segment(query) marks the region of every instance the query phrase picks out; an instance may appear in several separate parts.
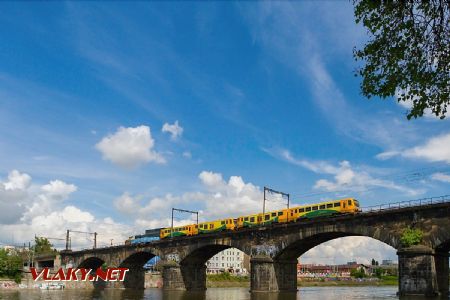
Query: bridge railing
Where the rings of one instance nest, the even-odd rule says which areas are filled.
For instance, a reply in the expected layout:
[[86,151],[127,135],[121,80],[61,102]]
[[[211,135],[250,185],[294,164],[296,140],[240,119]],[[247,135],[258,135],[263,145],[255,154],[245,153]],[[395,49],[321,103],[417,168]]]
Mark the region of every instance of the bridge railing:
[[441,203],[450,202],[450,195],[444,195],[442,196],[431,197],[412,200],[408,200],[399,202],[382,204],[378,205],[370,206],[361,208],[362,212],[371,212],[388,210],[409,207],[413,207]]

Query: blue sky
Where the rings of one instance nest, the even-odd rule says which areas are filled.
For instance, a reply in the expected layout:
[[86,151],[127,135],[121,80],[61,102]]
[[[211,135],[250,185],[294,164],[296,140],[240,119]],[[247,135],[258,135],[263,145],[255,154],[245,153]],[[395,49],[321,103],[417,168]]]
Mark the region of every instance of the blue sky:
[[[308,203],[338,197],[356,196],[364,206],[441,195],[449,193],[450,136],[449,123],[427,116],[419,120],[406,121],[407,104],[400,105],[394,100],[364,99],[359,90],[360,78],[353,76],[359,63],[352,58],[352,49],[369,39],[363,27],[355,25],[351,3],[346,2],[178,3],[92,3],[0,3],[0,205],[14,205],[14,213],[3,213],[2,241],[23,241],[35,234],[61,235],[69,227],[102,232],[106,242],[113,237],[117,240],[150,227],[168,224],[171,206],[201,210],[204,219],[261,210],[261,187],[267,186],[290,193],[294,203]],[[276,209],[284,204],[275,201],[271,204]]]

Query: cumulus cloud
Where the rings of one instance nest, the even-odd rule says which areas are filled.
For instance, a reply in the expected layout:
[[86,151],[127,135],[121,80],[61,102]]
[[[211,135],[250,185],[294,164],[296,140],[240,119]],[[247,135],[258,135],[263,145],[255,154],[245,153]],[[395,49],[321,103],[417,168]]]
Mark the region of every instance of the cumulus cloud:
[[17,222],[26,210],[26,208],[28,197],[28,191],[31,182],[31,178],[28,174],[22,173],[16,170],[12,170],[5,181],[0,181],[0,224],[9,224]]
[[300,257],[301,264],[316,263],[345,264],[349,260],[355,260],[359,263],[363,263],[370,264],[372,258],[380,262],[384,259],[396,259],[396,250],[389,245],[368,237],[362,237],[352,236],[350,237],[339,238],[324,243],[311,249]]
[[450,183],[450,175],[438,172],[439,173],[436,173],[432,174],[431,178],[438,181]]
[[[263,193],[259,187],[244,181],[242,177],[238,176],[230,176],[227,181],[223,178],[222,174],[210,171],[203,171],[198,175],[201,185],[201,192],[187,192],[180,195],[175,195],[169,194],[159,197],[155,197],[145,201],[142,196],[135,196],[125,193],[116,199],[114,203],[116,208],[121,212],[132,217],[136,220],[136,224],[146,224],[149,226],[169,226],[171,221],[170,216],[172,207],[190,209],[193,207],[199,207],[200,211],[200,220],[210,220],[225,217],[235,217],[245,214],[256,213],[262,211],[262,203]],[[193,216],[181,214],[175,220],[176,224],[186,223],[191,223],[194,221]],[[267,204],[267,209],[279,209],[285,206],[285,202],[275,200]]]
[[[5,181],[0,180],[0,240],[4,242],[10,241],[13,233],[15,242],[27,242],[33,240],[35,234],[39,236],[64,237],[66,229],[90,232],[98,231],[98,245],[109,244],[111,237],[117,242],[123,242],[134,230],[129,226],[115,222],[110,218],[98,219],[91,213],[80,209],[72,205],[65,205],[65,203],[78,188],[74,185],[60,180],[53,180],[45,184],[32,184],[31,175],[12,170]],[[92,247],[92,235],[78,234],[71,237],[73,249]],[[64,247],[64,242],[52,241],[56,247]]]
[[116,132],[105,137],[98,143],[95,145],[96,149],[102,153],[103,159],[108,160],[121,167],[128,169],[132,169],[149,162],[161,163],[165,163],[164,157],[159,153],[154,150],[154,139],[152,138],[150,129],[148,126],[140,125],[142,126],[125,128],[120,126]]
[[5,190],[21,190],[26,189],[29,185],[31,181],[31,177],[28,174],[22,173],[16,170],[12,170],[8,175],[8,181],[4,183],[4,186]]
[[168,133],[171,135],[171,139],[173,140],[177,140],[182,134],[184,130],[181,126],[180,127],[177,119],[174,124],[164,123],[162,128],[162,132],[167,133]]
[[[262,207],[263,193],[260,187],[246,181],[240,176],[230,176],[227,180],[223,178],[222,174],[210,171],[203,171],[198,175],[201,185],[201,191],[197,192],[187,192],[180,195],[174,195],[170,194],[145,200],[139,195],[133,196],[128,193],[124,193],[115,200],[114,204],[117,210],[135,219],[135,225],[139,227],[147,224],[147,228],[165,226],[170,226],[171,221],[170,216],[172,207],[190,209],[194,206],[200,208],[200,220],[211,220],[226,217],[236,217],[245,214],[257,213],[262,211]],[[266,204],[266,210],[274,210],[284,208],[286,204],[286,200],[268,194],[269,201]],[[174,222],[177,224],[185,224],[194,222],[194,217],[190,215],[180,214]]]

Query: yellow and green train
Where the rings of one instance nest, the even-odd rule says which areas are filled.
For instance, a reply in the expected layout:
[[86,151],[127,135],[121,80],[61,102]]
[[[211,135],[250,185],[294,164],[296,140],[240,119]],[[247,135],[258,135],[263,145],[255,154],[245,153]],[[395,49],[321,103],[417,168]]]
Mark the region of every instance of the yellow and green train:
[[230,230],[238,230],[242,228],[252,227],[265,225],[269,225],[275,223],[281,223],[296,222],[305,219],[312,219],[318,217],[349,213],[357,213],[361,211],[358,200],[351,198],[346,198],[344,199],[335,200],[306,205],[298,206],[281,210],[255,214],[240,216],[234,219],[230,218],[211,221],[194,224],[161,229],[160,234],[161,239],[169,237],[188,236]]

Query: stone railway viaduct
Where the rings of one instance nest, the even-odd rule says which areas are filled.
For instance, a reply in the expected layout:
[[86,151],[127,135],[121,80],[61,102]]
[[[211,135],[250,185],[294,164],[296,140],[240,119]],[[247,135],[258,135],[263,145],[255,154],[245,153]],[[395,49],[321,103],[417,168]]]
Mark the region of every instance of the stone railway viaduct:
[[[225,249],[234,247],[241,250],[251,257],[251,292],[278,291],[297,291],[297,258],[310,249],[326,241],[347,236],[365,236],[381,241],[397,249],[399,268],[399,295],[448,295],[449,291],[450,212],[450,201],[441,203],[392,208],[383,210],[330,217],[284,224],[275,224],[235,231],[169,239],[144,244],[119,246],[78,251],[61,251],[62,264],[71,264],[75,267],[82,267],[95,269],[105,263],[109,266],[125,267],[130,269],[123,284],[125,288],[144,289],[144,272],[143,265],[154,256],[159,256],[163,263],[163,289],[206,290],[206,263],[212,256]],[[420,228],[424,234],[421,244],[404,249],[400,243],[400,237],[406,227]]]

